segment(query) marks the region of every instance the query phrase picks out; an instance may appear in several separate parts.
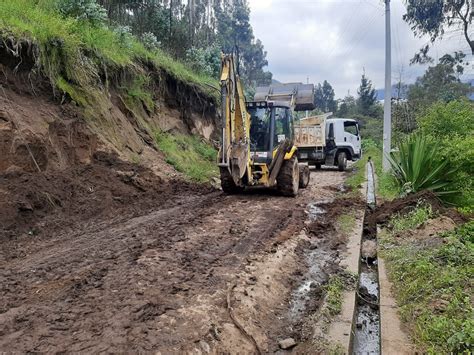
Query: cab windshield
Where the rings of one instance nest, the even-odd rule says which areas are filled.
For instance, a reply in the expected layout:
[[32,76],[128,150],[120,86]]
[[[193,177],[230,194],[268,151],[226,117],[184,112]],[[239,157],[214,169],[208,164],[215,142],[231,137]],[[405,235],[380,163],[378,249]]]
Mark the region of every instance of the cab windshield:
[[[248,110],[251,116],[250,136],[251,144],[251,151],[269,152],[279,145],[287,139],[292,140],[292,130],[293,132],[291,111],[286,107],[272,106],[274,107],[249,107]],[[272,129],[272,115],[274,120],[274,124]]]
[[270,140],[271,116],[271,108],[267,107],[252,107],[248,109],[251,116],[250,136],[251,144],[251,149],[257,151],[269,151]]

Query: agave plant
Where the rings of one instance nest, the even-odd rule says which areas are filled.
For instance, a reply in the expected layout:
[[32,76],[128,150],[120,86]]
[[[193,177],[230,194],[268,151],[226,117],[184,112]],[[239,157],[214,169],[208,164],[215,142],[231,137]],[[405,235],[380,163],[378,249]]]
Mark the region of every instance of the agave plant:
[[392,167],[392,172],[400,188],[402,194],[407,194],[417,192],[423,190],[429,190],[433,192],[441,198],[451,196],[457,193],[453,186],[453,178],[458,170],[451,167],[447,159],[442,160],[438,153],[435,143],[431,140],[419,133],[415,133],[399,144],[397,152],[392,152],[389,160]]

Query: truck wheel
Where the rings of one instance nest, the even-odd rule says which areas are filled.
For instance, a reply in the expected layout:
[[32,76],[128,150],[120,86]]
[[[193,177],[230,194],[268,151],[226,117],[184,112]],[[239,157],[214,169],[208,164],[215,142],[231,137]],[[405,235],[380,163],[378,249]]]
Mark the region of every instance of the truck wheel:
[[316,163],[315,166],[316,169],[319,170],[321,169],[321,164],[320,163]]
[[289,196],[294,197],[297,195],[299,187],[299,170],[297,158],[295,156],[290,159],[284,161],[277,177],[277,186],[279,191],[285,196]]
[[305,188],[308,186],[310,179],[310,170],[308,165],[299,165],[299,188]]
[[228,194],[237,194],[242,192],[243,191],[243,187],[238,186],[235,184],[231,175],[227,168],[220,169],[221,186],[223,191]]
[[347,166],[347,157],[345,152],[340,152],[338,155],[338,170],[341,171],[345,171],[345,170]]

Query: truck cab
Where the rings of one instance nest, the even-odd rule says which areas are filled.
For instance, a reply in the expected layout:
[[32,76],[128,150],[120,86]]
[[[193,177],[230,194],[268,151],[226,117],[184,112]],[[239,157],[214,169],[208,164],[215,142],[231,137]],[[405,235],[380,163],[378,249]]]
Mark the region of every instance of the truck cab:
[[359,128],[357,120],[345,118],[332,118],[326,120],[326,141],[333,139],[336,147],[338,151],[345,150],[347,155],[347,159],[353,161],[359,159],[361,156],[361,141]]
[[337,166],[341,172],[346,169],[348,160],[354,161],[360,158],[362,153],[361,148],[361,138],[357,120],[346,118],[326,118],[331,114],[325,114],[318,116],[310,117],[306,119],[302,119],[295,127],[295,138],[298,149],[298,160],[313,165],[320,169],[321,165]]

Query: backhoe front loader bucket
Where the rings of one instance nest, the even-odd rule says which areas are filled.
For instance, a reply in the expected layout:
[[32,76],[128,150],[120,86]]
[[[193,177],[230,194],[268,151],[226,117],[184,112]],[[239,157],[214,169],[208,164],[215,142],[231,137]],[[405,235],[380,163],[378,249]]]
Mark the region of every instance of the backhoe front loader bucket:
[[254,101],[267,101],[282,102],[297,111],[313,110],[315,108],[314,103],[314,84],[290,83],[278,84],[262,87],[257,87],[256,92],[254,97]]

